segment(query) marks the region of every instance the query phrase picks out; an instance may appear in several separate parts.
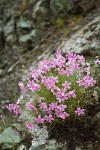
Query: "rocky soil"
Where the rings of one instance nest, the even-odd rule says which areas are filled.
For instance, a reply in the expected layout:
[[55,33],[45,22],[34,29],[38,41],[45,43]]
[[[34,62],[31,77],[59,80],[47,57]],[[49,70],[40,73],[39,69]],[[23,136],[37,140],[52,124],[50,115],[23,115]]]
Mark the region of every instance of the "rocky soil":
[[[36,66],[39,61],[45,59],[52,57],[54,53],[57,49],[61,49],[64,53],[69,50],[74,51],[77,53],[81,53],[85,56],[90,58],[90,59],[100,55],[100,1],[91,0],[69,0],[71,1],[63,0],[64,1],[56,0],[39,0],[41,1],[33,0],[20,0],[12,1],[14,0],[9,0],[9,4],[6,0],[0,0],[0,107],[1,114],[5,109],[4,105],[11,101],[15,101],[20,95],[18,85],[19,80],[25,80],[30,68]],[[100,113],[99,100],[94,109],[94,113],[89,115],[89,117],[85,122],[83,121],[81,125],[77,124],[72,126],[70,130],[65,128],[61,129],[63,127],[57,126],[56,130],[52,130],[49,136],[51,138],[47,141],[48,133],[46,128],[43,133],[37,138],[33,139],[32,145],[27,148],[26,144],[21,143],[17,150],[25,149],[36,150],[93,150],[99,150],[100,126]],[[36,128],[39,132],[42,129]],[[61,131],[62,135],[57,131]],[[68,2],[66,7],[65,2]],[[94,106],[90,108],[92,110]]]

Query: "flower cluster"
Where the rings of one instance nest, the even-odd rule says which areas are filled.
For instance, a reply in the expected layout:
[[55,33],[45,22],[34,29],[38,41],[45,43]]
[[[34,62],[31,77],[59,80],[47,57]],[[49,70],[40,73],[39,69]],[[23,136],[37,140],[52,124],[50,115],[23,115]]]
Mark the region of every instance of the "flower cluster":
[[[90,71],[90,67],[83,56],[75,54],[68,52],[64,57],[61,52],[62,51],[57,51],[54,59],[50,60],[47,60],[40,62],[37,69],[32,69],[30,72],[29,76],[26,81],[25,85],[25,87],[23,83],[19,82],[19,86],[23,94],[27,95],[28,92],[31,92],[33,96],[27,99],[27,102],[20,100],[20,104],[29,111],[30,111],[33,116],[33,122],[26,122],[25,125],[30,129],[34,128],[34,123],[42,124],[45,123],[60,122],[63,120],[62,122],[66,122],[71,117],[75,116],[79,117],[84,115],[85,113],[85,109],[84,109],[88,102],[88,99],[90,99],[89,90],[92,86],[93,87],[96,82],[91,75]],[[9,104],[8,109],[15,114],[20,114],[21,112],[20,108],[18,104],[18,100],[16,104]]]
[[12,104],[14,103],[10,104],[7,106],[6,106],[9,111],[13,113],[13,114],[17,116],[18,115],[22,114],[22,111],[19,105],[17,104]]

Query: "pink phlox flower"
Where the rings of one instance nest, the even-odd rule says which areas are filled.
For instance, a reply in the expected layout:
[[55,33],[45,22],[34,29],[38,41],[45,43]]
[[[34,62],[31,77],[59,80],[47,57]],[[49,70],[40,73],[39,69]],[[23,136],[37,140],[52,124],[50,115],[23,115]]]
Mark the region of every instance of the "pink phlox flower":
[[56,88],[55,83],[59,82],[58,81],[58,77],[55,77],[51,76],[47,78],[46,77],[44,81],[43,80],[42,78],[42,82],[43,82],[45,83],[44,84],[47,88],[47,89],[52,91],[53,93],[55,88]]
[[38,77],[41,77],[44,72],[43,71],[41,68],[38,68],[37,71]]
[[76,111],[74,112],[79,116],[86,114],[85,113],[85,109],[82,109],[78,107]]
[[39,84],[35,83],[33,79],[32,81],[29,81],[28,85],[27,85],[29,89],[33,92],[37,90],[37,91],[41,91],[39,90],[41,89]]
[[51,65],[50,67],[50,61],[46,60],[42,61],[39,63],[39,68],[41,68],[43,72],[44,73],[45,73],[50,70]]
[[10,104],[7,106],[6,104],[7,109],[15,115],[17,116],[18,115],[22,114],[22,110],[21,110],[19,105],[17,104],[12,104],[14,103]]
[[57,109],[60,111],[64,111],[65,109],[66,107],[67,109],[67,106],[62,104],[58,106],[57,105]]
[[57,63],[56,65],[56,63],[57,59],[53,59],[51,62],[51,68],[56,68]]
[[50,76],[50,81],[51,79],[54,84],[59,82],[58,79],[58,77],[56,76]]
[[80,86],[85,86],[85,88],[88,88],[94,86],[94,85],[96,82],[97,81],[93,79],[93,77],[86,75],[88,76],[84,76],[83,79],[83,80],[76,81],[79,85]]
[[83,81],[82,80],[79,80],[75,82],[79,84],[79,86],[84,86],[85,85]]
[[57,59],[56,64],[56,66],[60,68],[60,69],[64,67],[65,67],[65,58],[61,59]]
[[34,70],[31,70],[30,74],[33,79],[34,79],[34,81],[38,82],[39,75],[38,74],[36,69],[32,69]]
[[68,94],[66,93],[66,89],[61,89],[56,93],[56,97],[61,99],[58,100],[60,101],[58,102],[62,102],[68,99]]
[[66,67],[66,75],[68,76],[73,74],[73,72],[72,68]]
[[69,118],[69,114],[65,112],[62,113],[58,116],[63,119],[67,118],[68,116]]
[[[52,64],[53,68],[57,67],[61,68],[65,66],[65,61],[66,61],[64,57],[62,55],[61,51],[57,51],[55,55],[56,55],[56,59],[53,59]],[[53,66],[53,64],[54,64],[54,65]]]
[[72,64],[71,67],[72,70],[76,70],[80,69],[80,68],[79,64]]
[[52,110],[53,110],[57,108],[57,102],[54,102],[50,104],[51,111]]
[[64,119],[70,116],[69,115],[69,114],[65,112],[63,112],[56,110],[56,113],[57,117]]
[[47,104],[45,103],[41,103],[40,106],[40,108],[46,110],[47,108]]
[[58,68],[57,70],[60,75],[66,75],[66,70],[65,70],[62,68]]
[[96,65],[100,65],[100,60],[98,58],[95,62]]
[[45,76],[41,76],[41,83],[45,83],[45,82],[47,78]]
[[87,88],[94,86],[94,85],[96,82],[97,81],[93,79],[93,77],[86,75],[88,76],[84,76],[83,79],[84,86]]
[[61,85],[64,86],[65,89],[70,89],[70,87],[71,83],[69,83],[66,81]]
[[26,93],[26,90],[23,83],[22,82],[18,82],[20,83],[18,84],[20,88],[20,90],[23,92],[21,93]]
[[68,97],[70,98],[73,97],[71,98],[76,98],[75,90],[68,92]]
[[56,58],[62,58],[62,55],[61,50],[57,50],[55,56],[56,54]]
[[31,110],[36,111],[38,109],[29,102],[27,102],[26,105],[27,108]]
[[48,89],[50,89],[52,93],[55,93],[55,91],[57,88],[57,86],[53,85],[51,85],[51,87],[50,85]]
[[81,65],[85,64],[85,60],[84,56],[80,55],[77,55],[78,63],[82,64]]
[[62,102],[68,99],[68,95],[64,93],[62,93],[59,97],[59,99],[60,97],[59,102]]
[[32,130],[34,128],[34,124],[30,123],[25,123],[25,125],[28,129]]
[[47,113],[50,114],[52,113],[52,111],[51,107],[48,107],[46,110]]
[[51,116],[53,115],[48,115],[50,116],[45,116],[45,120],[50,123],[55,119]]
[[70,52],[69,51],[66,55],[66,57],[70,63],[72,62],[76,62],[77,56],[77,55]]
[[45,72],[43,73],[45,73],[51,69],[46,65],[41,69]]
[[44,122],[44,118],[40,117],[42,116],[40,115],[39,114],[37,118],[35,118],[35,121],[39,124],[45,123]]
[[58,77],[50,76],[47,78],[47,82],[53,84],[58,83]]

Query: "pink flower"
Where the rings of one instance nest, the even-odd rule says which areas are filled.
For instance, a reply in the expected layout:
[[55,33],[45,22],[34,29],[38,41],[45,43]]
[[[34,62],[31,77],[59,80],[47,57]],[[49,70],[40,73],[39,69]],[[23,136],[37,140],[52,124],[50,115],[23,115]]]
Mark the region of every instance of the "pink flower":
[[76,98],[76,95],[74,90],[69,92],[68,93],[68,97],[71,98],[69,97]]
[[57,99],[58,97],[59,99],[58,98],[59,102],[64,101],[68,99],[68,95],[66,93],[66,89],[58,89],[58,90],[55,95]]
[[85,58],[81,55],[77,55],[78,62],[83,65],[84,63],[85,65]]
[[66,75],[66,70],[63,69],[63,68],[59,68],[57,69],[59,74],[62,75]]
[[82,80],[77,81],[75,82],[79,83],[79,86],[85,86],[85,88],[88,88],[94,86],[94,85],[96,82],[97,81],[93,79],[93,77],[86,75],[88,76],[84,76]]
[[90,76],[85,76],[83,77],[83,81],[84,83],[86,88],[91,87],[96,83],[96,80],[92,79],[94,78]]
[[48,115],[50,116],[45,116],[45,120],[50,123],[55,119],[51,116],[53,115]]
[[62,104],[58,106],[57,105],[57,109],[60,111],[64,111],[65,109],[66,107],[67,109],[67,106]]
[[85,109],[82,109],[78,107],[76,111],[74,112],[79,116],[86,114],[85,113]]
[[26,102],[26,107],[31,110],[36,111],[38,109],[34,106],[30,104],[32,103],[29,102],[27,104]]
[[69,115],[69,114],[65,112],[57,111],[56,109],[56,113],[57,117],[64,119],[70,116]]
[[71,83],[69,83],[66,81],[61,85],[65,87],[65,89],[70,89],[70,87]]
[[20,88],[20,89],[24,94],[26,91],[26,90],[23,83],[22,82],[18,82],[20,83],[18,84]]
[[54,102],[50,104],[51,111],[52,110],[53,110],[57,108],[57,102]]
[[79,64],[72,64],[71,67],[72,70],[76,70],[80,69]]
[[41,103],[40,108],[46,110],[47,108],[47,104],[45,103]]
[[25,123],[26,127],[31,130],[34,128],[34,124],[30,123]]
[[73,72],[72,68],[66,67],[66,75],[68,76],[73,74]]
[[14,103],[10,104],[7,106],[6,104],[7,109],[15,115],[17,116],[18,115],[22,114],[22,110],[21,110],[19,105],[17,104],[12,104]]
[[77,56],[77,55],[70,52],[69,51],[66,55],[66,57],[67,57],[69,62],[72,63],[72,62],[76,62]]
[[51,107],[50,107],[46,109],[46,112],[49,114],[53,113],[52,112],[52,111]]
[[36,69],[32,69],[34,70],[31,70],[30,74],[31,76],[34,80],[35,81],[39,82],[38,81],[39,76]]
[[82,80],[79,80],[75,82],[79,84],[79,86],[84,86],[85,85],[83,81]]
[[34,82],[34,80],[30,81],[29,81],[28,85],[27,85],[29,89],[33,92],[37,90],[38,91],[40,91],[40,85]]
[[40,115],[39,114],[37,118],[35,118],[35,121],[39,124],[45,123],[44,122],[44,118],[40,117],[42,116]]

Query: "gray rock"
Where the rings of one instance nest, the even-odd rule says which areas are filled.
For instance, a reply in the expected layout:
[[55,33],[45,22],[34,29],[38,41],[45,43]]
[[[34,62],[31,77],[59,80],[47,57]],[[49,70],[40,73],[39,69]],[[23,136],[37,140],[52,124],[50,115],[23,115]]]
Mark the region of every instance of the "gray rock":
[[32,15],[34,19],[40,21],[44,19],[45,19],[45,18],[48,14],[49,11],[47,5],[48,4],[46,0],[41,0],[36,3],[36,4],[33,8],[33,15]]
[[29,150],[67,150],[67,146],[66,142],[65,144],[59,143],[54,139],[50,140],[48,140],[48,132],[46,126],[45,126],[42,128],[38,127],[40,126],[35,126],[35,127],[32,131],[33,137],[34,135],[32,142],[32,144]]
[[31,20],[20,19],[17,23],[17,27],[23,29],[30,29],[32,26],[32,20],[30,21]]
[[13,34],[11,34],[7,36],[6,39],[7,42],[14,43],[16,40],[16,36]]
[[94,55],[99,55],[100,53],[100,44],[98,36],[100,35],[100,17],[97,17],[87,25],[81,29],[77,32],[75,33],[77,34],[72,35],[69,39],[65,39],[65,41],[63,41],[61,45],[58,49],[62,49],[62,50],[65,54],[67,51],[71,51],[77,53],[81,53],[88,52]]
[[0,32],[4,31],[3,30],[3,22],[4,21],[0,20]]
[[71,12],[74,7],[74,0],[51,0],[50,3],[50,9],[54,16],[58,16],[58,14],[61,15],[67,15],[68,12]]
[[9,35],[9,34],[14,32],[14,18],[11,18],[11,19],[4,28],[4,30],[5,36]]
[[4,73],[3,72],[3,69],[0,69],[0,74]]
[[32,40],[32,36],[30,32],[29,34],[26,34],[20,35],[19,40],[20,43],[25,43],[30,40]]
[[27,150],[27,148],[22,144],[19,146],[18,146],[17,150]]
[[6,128],[0,135],[0,144],[3,144],[3,147],[6,148],[11,148],[16,144],[21,142],[21,139],[19,133],[18,133],[15,131],[10,127],[8,128]]
[[80,147],[76,146],[75,150],[82,150]]
[[29,46],[31,42],[34,48],[34,44],[39,42],[44,33],[39,30],[35,29],[33,29],[33,31],[32,29],[30,33],[22,34],[19,35],[19,41],[21,45],[22,43],[22,46],[26,46],[27,49],[28,46],[28,44]]
[[33,140],[32,141],[32,145],[29,150],[43,150],[41,149],[45,147],[44,146],[47,140],[48,136],[48,132],[46,127],[45,126],[42,128],[40,128],[40,127],[36,125],[32,131],[32,133],[34,136]]

